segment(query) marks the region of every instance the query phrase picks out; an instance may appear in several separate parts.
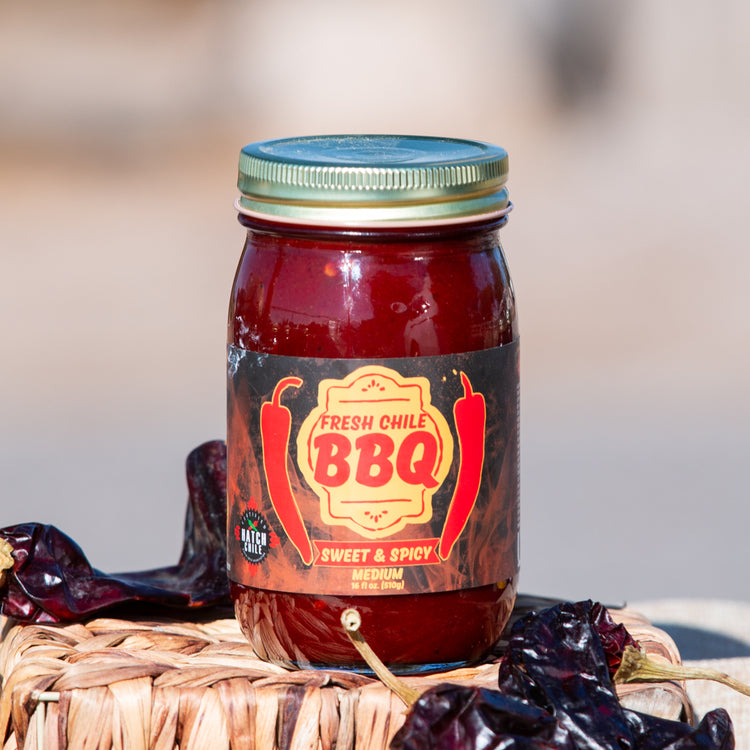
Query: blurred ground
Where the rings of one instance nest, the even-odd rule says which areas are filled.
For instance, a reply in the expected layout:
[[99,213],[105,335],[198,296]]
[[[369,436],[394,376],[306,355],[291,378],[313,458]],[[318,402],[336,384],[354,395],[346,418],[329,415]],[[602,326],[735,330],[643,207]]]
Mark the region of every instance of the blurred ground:
[[0,526],[33,519],[57,524],[80,542],[96,566],[113,571],[167,564],[178,559],[185,492],[182,464],[192,446],[224,434],[224,346],[227,299],[243,238],[233,212],[237,153],[254,139],[317,132],[403,132],[473,137],[500,143],[511,153],[511,194],[516,207],[503,236],[519,302],[522,336],[522,589],[535,593],[606,601],[691,596],[750,600],[744,569],[750,425],[746,218],[750,112],[750,7],[733,0],[714,8],[693,0],[600,5],[595,0],[531,1],[522,9],[492,0],[423,3],[247,2],[67,3],[63,8],[47,0],[28,7],[0,0],[0,480]]

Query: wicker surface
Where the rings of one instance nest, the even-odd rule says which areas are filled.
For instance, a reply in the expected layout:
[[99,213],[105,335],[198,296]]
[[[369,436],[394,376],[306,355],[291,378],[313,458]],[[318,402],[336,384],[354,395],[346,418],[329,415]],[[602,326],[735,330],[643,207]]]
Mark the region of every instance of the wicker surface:
[[[18,748],[144,748],[230,748],[234,750],[313,750],[384,749],[403,722],[406,706],[378,681],[357,674],[339,671],[288,670],[259,660],[241,634],[233,617],[201,622],[98,619],[69,626],[5,624],[0,649],[0,672],[4,678],[0,707],[0,741],[7,737],[3,750]],[[667,684],[652,686],[622,686],[621,700],[632,707],[675,718],[690,707],[680,685]],[[671,661],[680,660],[672,640],[636,615],[625,610],[613,612],[652,655]],[[405,678],[406,682],[420,690],[445,680],[493,687],[497,681],[497,665],[491,663],[430,677]]]

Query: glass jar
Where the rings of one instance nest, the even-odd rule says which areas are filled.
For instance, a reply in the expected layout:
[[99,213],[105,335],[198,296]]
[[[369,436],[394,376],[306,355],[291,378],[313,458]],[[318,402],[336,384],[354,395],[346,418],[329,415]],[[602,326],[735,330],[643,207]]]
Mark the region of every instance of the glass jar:
[[511,208],[506,187],[508,159],[505,150],[482,142],[406,136],[321,136],[270,141],[248,145],[240,155],[238,213],[248,235],[232,289],[228,326],[228,570],[238,623],[260,656],[280,664],[359,667],[360,659],[339,622],[343,610],[354,606],[362,616],[361,634],[385,663],[402,672],[444,668],[479,660],[499,637],[515,603],[518,569],[518,336],[514,295],[498,232]]

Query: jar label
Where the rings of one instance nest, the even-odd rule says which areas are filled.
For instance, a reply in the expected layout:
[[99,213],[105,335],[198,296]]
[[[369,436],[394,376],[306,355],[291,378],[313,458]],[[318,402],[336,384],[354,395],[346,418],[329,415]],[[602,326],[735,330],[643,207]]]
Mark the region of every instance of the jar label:
[[448,591],[504,582],[518,575],[518,346],[517,342],[485,351],[430,357],[367,360],[298,358],[257,353],[232,346],[228,347],[228,571],[231,580],[257,588],[309,594],[368,595]]

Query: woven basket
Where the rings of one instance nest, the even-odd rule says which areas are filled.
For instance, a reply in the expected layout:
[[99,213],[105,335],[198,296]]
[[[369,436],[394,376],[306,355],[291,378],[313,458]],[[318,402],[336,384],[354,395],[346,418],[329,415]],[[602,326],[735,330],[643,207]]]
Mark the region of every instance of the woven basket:
[[[102,618],[65,626],[4,624],[0,646],[0,673],[4,679],[0,703],[0,743],[4,749],[112,748],[130,750],[214,749],[251,750],[351,750],[385,750],[404,720],[406,709],[401,700],[376,680],[355,673],[333,670],[288,670],[259,660],[230,616],[212,620],[192,622],[163,620],[135,621]],[[618,686],[619,697],[628,707],[669,718],[692,717],[689,702],[681,684]],[[624,624],[653,658],[679,663],[678,651],[669,637],[629,610],[611,610],[614,619]],[[490,663],[437,675],[404,678],[407,683],[421,690],[443,681],[492,687],[497,684],[497,664]],[[529,606],[522,601],[516,613]]]

